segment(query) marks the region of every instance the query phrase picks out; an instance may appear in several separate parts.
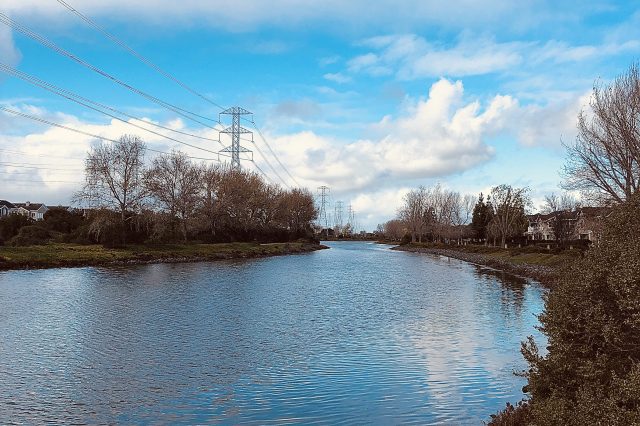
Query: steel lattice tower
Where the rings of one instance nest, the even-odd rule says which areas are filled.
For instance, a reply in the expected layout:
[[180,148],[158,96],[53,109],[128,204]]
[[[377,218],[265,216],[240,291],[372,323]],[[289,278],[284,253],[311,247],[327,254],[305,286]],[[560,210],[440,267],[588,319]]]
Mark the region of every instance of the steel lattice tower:
[[337,201],[335,205],[335,214],[334,216],[336,228],[338,228],[338,232],[342,232],[343,224],[342,220],[343,220],[342,216],[344,203],[341,201]]
[[241,134],[251,134],[251,140],[253,140],[253,133],[240,125],[241,115],[251,115],[253,114],[249,111],[240,107],[231,107],[221,112],[219,115],[232,115],[232,125],[224,129],[220,133],[230,134],[232,139],[232,144],[219,152],[231,152],[231,166],[235,169],[240,169],[240,152],[248,152],[252,153],[252,151],[242,147],[240,143]]
[[320,209],[318,219],[321,225],[323,225],[325,230],[329,228],[329,222],[326,207],[328,203],[328,196],[331,189],[327,186],[322,186],[318,187],[319,194],[320,200]]
[[356,229],[355,209],[354,211],[351,204],[349,204],[348,208],[349,222],[348,222],[351,227],[351,230],[354,234],[356,231],[355,227]]

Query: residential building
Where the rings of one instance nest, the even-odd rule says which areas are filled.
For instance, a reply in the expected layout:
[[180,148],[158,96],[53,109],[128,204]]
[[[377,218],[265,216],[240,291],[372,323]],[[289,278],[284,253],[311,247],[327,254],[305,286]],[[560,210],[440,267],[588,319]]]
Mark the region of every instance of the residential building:
[[15,208],[12,213],[19,214],[29,217],[34,220],[39,221],[44,219],[44,215],[48,210],[47,206],[41,203],[32,203],[28,201],[25,203],[14,203]]

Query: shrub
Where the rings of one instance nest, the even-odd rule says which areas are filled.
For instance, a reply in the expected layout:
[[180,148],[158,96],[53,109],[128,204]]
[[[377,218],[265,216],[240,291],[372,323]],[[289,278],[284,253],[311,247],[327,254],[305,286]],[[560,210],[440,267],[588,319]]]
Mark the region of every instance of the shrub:
[[17,214],[11,214],[0,219],[0,238],[6,241],[8,241],[15,236],[16,236],[22,227],[31,225],[35,222],[29,217]]
[[564,424],[568,425],[591,424],[640,424],[640,194],[616,209],[607,222],[602,240],[572,265],[568,266],[545,302],[545,309],[540,318],[542,331],[548,336],[548,354],[542,357],[532,337],[523,345],[522,351],[531,368],[527,373],[528,383],[524,390],[531,394],[531,415],[535,424]]
[[51,233],[46,229],[39,226],[33,225],[25,226],[20,229],[19,233],[10,240],[10,244],[13,246],[21,246],[44,245],[49,241],[51,237]]

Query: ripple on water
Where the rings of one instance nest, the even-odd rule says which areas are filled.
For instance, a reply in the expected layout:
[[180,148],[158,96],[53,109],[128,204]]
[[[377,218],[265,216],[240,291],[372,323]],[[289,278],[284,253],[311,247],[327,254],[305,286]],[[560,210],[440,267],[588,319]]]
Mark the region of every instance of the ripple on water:
[[522,381],[511,373],[525,366],[519,354],[519,342],[534,331],[535,316],[542,309],[542,290],[535,284],[507,278],[472,265],[446,258],[388,251],[387,247],[363,243],[333,243],[332,249],[306,255],[239,261],[195,264],[0,272],[0,320],[4,328],[0,348],[0,423],[144,423],[148,422],[250,424],[477,423],[509,401],[520,400]]

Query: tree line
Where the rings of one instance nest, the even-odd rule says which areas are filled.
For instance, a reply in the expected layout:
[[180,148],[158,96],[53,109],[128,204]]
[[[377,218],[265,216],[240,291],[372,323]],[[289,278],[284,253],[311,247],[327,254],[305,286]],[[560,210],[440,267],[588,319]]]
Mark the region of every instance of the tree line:
[[493,240],[494,245],[499,242],[503,247],[508,238],[521,237],[528,227],[524,209],[530,204],[527,188],[515,188],[508,185],[500,185],[493,188],[485,201],[482,192],[478,197],[449,190],[438,184],[432,187],[421,186],[408,192],[403,198],[403,203],[398,212],[397,218],[385,223],[380,229],[388,238],[398,240],[405,237],[407,241],[416,242],[430,241],[435,242],[459,242],[463,239],[472,238],[482,241]]
[[90,208],[91,218],[88,233],[98,242],[124,244],[131,241],[184,242],[194,240],[206,242],[249,241],[279,241],[313,237],[312,224],[317,216],[312,193],[305,189],[284,190],[280,186],[265,182],[258,174],[245,170],[232,168],[226,165],[194,162],[183,153],[177,151],[156,157],[147,165],[144,160],[146,150],[144,142],[136,136],[124,135],[115,143],[98,145],[92,148],[86,160],[84,187],[73,197],[77,203]]
[[86,160],[84,186],[74,196],[75,210],[51,209],[40,224],[22,216],[11,215],[0,220],[0,241],[18,245],[42,244],[55,237],[58,241],[116,246],[131,243],[214,242],[253,241],[264,242],[277,242],[314,238],[312,225],[317,216],[313,196],[308,190],[297,188],[286,190],[277,185],[265,182],[260,175],[247,170],[235,169],[223,164],[198,162],[177,151],[157,156],[149,162],[145,162],[145,143],[136,136],[124,135],[117,142],[92,146]]

